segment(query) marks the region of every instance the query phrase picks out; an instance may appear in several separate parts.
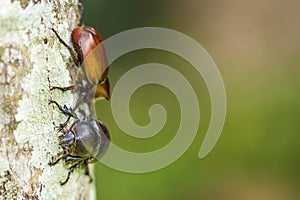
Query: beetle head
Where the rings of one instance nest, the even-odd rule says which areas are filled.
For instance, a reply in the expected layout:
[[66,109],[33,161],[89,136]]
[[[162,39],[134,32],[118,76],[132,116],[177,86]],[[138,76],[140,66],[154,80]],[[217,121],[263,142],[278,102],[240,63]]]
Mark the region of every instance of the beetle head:
[[59,137],[61,146],[64,148],[71,149],[75,144],[75,136],[73,132],[68,130],[68,132],[67,130],[64,134]]

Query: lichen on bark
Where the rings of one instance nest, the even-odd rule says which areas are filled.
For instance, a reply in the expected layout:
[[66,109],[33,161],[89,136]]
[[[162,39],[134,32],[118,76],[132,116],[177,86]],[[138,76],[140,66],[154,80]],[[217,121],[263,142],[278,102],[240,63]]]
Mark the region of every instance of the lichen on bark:
[[63,163],[50,167],[47,162],[61,150],[58,143],[58,133],[53,123],[58,124],[67,119],[56,108],[48,104],[49,98],[69,106],[74,105],[77,95],[70,92],[49,91],[49,86],[69,86],[75,73],[75,68],[68,50],[59,42],[50,28],[56,29],[65,41],[69,41],[70,32],[78,23],[80,12],[78,0],[29,1],[22,1],[0,0],[0,138],[0,199],[94,199],[93,185],[88,183],[89,179],[79,170],[72,174],[70,181],[64,186],[60,186],[60,181],[66,179],[67,169]]

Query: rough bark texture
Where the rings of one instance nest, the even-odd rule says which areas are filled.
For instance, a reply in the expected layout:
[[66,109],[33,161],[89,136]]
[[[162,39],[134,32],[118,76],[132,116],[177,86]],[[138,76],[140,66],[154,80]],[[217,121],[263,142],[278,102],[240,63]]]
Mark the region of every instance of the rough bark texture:
[[94,199],[94,185],[89,183],[89,178],[83,174],[82,170],[75,171],[66,185],[60,186],[59,182],[65,179],[68,171],[63,161],[51,168],[47,162],[61,151],[58,141],[58,133],[53,126],[65,121],[66,117],[59,112],[53,105],[48,105],[48,100],[52,99],[69,106],[73,106],[77,95],[70,92],[49,91],[49,86],[69,86],[72,82],[75,71],[72,60],[68,51],[57,39],[50,29],[55,28],[65,41],[69,41],[70,32],[78,23],[80,13],[77,0],[24,0],[20,1],[8,0],[0,0],[0,138],[0,199]]

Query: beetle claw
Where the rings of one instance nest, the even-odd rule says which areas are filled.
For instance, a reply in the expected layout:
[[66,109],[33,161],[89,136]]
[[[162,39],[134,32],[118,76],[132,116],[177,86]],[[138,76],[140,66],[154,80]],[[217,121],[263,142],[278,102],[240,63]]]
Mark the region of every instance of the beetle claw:
[[69,175],[65,181],[60,181],[60,185],[62,186],[66,184],[68,182],[69,178]]
[[51,161],[50,159],[48,162],[48,165],[52,166],[56,164],[56,162],[53,162],[53,157]]

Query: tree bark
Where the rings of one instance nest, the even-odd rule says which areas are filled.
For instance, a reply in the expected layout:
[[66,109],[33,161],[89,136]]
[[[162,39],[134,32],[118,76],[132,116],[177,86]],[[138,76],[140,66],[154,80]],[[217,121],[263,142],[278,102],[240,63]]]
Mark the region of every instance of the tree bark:
[[56,107],[48,104],[49,98],[69,106],[75,105],[77,95],[70,92],[49,91],[50,86],[70,86],[75,75],[75,68],[69,52],[57,39],[50,28],[54,28],[65,41],[69,41],[71,30],[77,26],[81,15],[78,0],[24,0],[20,1],[8,0],[0,0],[0,138],[0,199],[95,199],[94,185],[89,183],[89,177],[85,176],[83,170],[75,170],[67,184],[62,187],[59,182],[65,180],[68,172],[66,165],[62,162],[54,166],[49,166],[48,162],[62,150],[58,141],[58,137],[61,133],[54,129],[54,125],[64,122],[66,118]]

